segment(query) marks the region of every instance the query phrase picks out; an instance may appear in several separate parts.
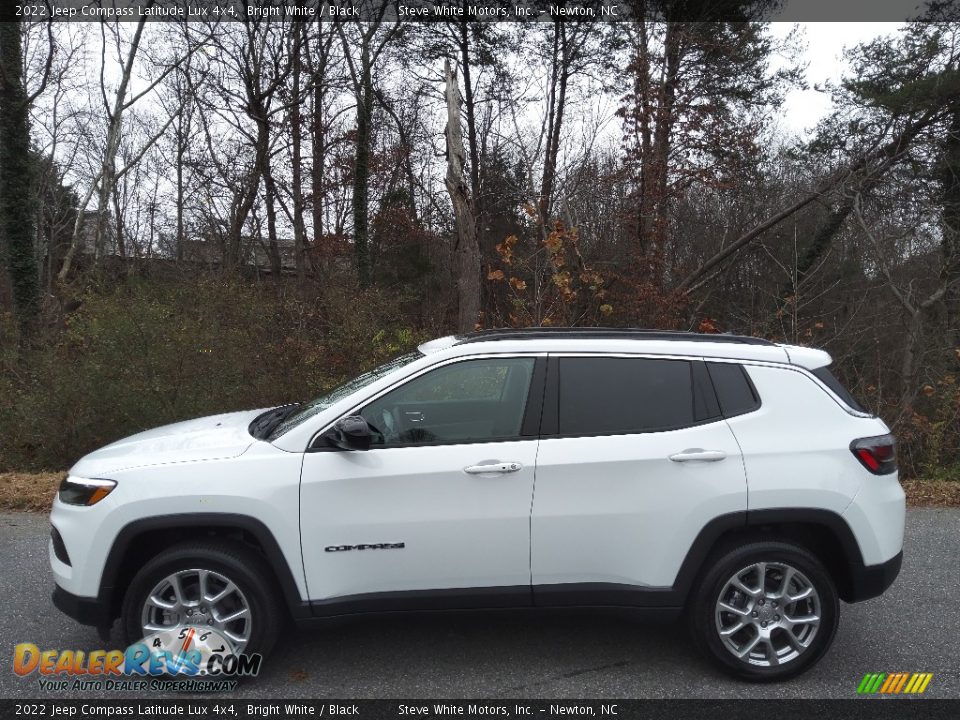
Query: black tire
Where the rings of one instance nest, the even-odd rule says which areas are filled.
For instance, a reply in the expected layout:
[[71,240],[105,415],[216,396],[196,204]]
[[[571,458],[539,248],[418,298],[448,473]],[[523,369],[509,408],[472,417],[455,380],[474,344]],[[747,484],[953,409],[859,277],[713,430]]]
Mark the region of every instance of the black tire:
[[214,571],[234,583],[244,595],[248,603],[251,622],[250,636],[243,653],[259,653],[265,656],[272,650],[286,618],[286,614],[277,592],[275,577],[263,557],[253,549],[244,548],[243,544],[217,540],[206,541],[189,541],[171,546],[150,559],[134,577],[125,594],[122,607],[121,624],[128,645],[142,639],[141,612],[148,595],[164,578],[182,570],[201,569]]
[[[834,582],[820,561],[804,548],[780,541],[757,541],[722,551],[711,559],[694,591],[687,618],[696,645],[725,671],[741,679],[756,682],[784,680],[796,676],[812,667],[828,650],[836,633],[839,616],[839,600]],[[794,630],[788,629],[784,620],[789,617],[782,606],[784,599],[772,600],[759,594],[755,597],[727,584],[742,571],[746,571],[744,586],[757,592],[760,588],[760,566],[756,563],[768,563],[771,567],[765,569],[765,582],[770,594],[777,594],[789,567],[801,575],[793,575],[790,586],[799,589],[790,596],[801,595],[799,588],[808,584],[817,594],[820,620],[813,633],[813,623],[801,624]],[[788,611],[798,618],[813,617],[814,597],[789,603]],[[741,613],[748,613],[743,617],[718,607],[722,594]],[[755,638],[759,638],[756,648],[743,659],[737,657],[730,645],[741,651],[745,650]],[[720,630],[736,628],[740,623],[744,626],[727,640],[721,639]],[[786,633],[807,643],[805,649],[799,650]],[[761,632],[770,632],[770,643],[763,639]],[[777,664],[770,663],[772,657],[777,659]],[[779,613],[767,619],[770,613]]]

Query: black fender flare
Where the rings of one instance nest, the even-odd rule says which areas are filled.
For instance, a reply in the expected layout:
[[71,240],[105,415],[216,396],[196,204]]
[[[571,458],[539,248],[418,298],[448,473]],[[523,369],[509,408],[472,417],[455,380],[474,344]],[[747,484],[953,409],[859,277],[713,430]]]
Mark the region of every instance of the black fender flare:
[[101,576],[98,597],[103,606],[109,608],[112,617],[117,616],[117,604],[115,600],[116,585],[124,559],[133,542],[144,533],[160,530],[219,528],[238,529],[247,532],[257,540],[278,580],[284,600],[294,618],[310,617],[309,604],[302,599],[291,568],[272,532],[262,521],[247,515],[231,513],[177,513],[143,518],[131,522],[124,526],[116,536],[107,557]]
[[680,567],[672,589],[677,596],[684,598],[688,596],[706,561],[722,537],[729,532],[767,526],[775,527],[784,525],[820,527],[827,530],[838,542],[845,576],[836,578],[841,598],[849,602],[876,596],[862,586],[866,575],[872,571],[865,565],[860,547],[849,524],[836,512],[821,508],[771,508],[729,513],[716,517],[705,525],[698,534]]

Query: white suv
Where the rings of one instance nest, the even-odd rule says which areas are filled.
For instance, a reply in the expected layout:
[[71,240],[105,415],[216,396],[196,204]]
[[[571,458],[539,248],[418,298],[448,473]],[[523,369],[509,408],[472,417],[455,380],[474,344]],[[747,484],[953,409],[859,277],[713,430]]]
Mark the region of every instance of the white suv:
[[883,421],[865,412],[830,373],[827,352],[737,336],[627,330],[529,328],[440,338],[356,378],[313,402],[191,420],[134,435],[87,455],[71,469],[54,504],[49,555],[56,583],[53,602],[68,615],[106,631],[119,616],[127,640],[182,625],[212,625],[233,641],[236,651],[268,652],[287,617],[304,626],[332,616],[380,611],[482,608],[629,608],[661,619],[685,612],[696,642],[723,667],[744,679],[780,679],[806,670],[827,651],[837,628],[840,598],[849,603],[877,596],[892,584],[901,565],[905,502],[897,475],[893,439]]

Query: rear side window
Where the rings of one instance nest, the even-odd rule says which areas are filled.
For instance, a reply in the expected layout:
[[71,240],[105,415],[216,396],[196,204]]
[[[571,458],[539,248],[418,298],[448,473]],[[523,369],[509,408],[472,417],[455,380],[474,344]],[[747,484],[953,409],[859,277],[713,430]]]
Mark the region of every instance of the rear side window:
[[735,363],[718,363],[708,362],[706,364],[718,398],[722,415],[727,418],[751,412],[760,407],[760,400],[743,367]]
[[828,366],[824,366],[810,372],[815,376],[836,394],[842,400],[851,408],[859,412],[867,413],[868,412],[841,383],[830,370]]
[[694,402],[691,363],[687,361],[637,358],[592,357],[588,358],[559,358],[558,431],[560,435],[594,435],[639,433],[674,429],[695,424]]

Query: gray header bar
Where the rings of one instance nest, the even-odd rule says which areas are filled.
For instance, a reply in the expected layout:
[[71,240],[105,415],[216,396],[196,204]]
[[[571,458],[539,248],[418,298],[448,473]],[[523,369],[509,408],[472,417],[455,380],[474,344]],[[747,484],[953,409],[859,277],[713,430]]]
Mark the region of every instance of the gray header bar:
[[[537,0],[154,0],[3,0],[0,4],[0,21],[46,22],[149,21],[181,22],[252,21],[263,20],[297,22],[357,21],[416,22],[631,22],[641,19],[687,21],[738,21],[748,19],[796,22],[869,22],[879,21],[900,22],[927,17],[926,5],[916,0],[797,0],[759,0],[757,13],[748,17],[730,7],[738,5],[710,0],[688,0],[682,3],[669,0],[638,2],[634,0],[584,0],[549,2]],[[958,19],[960,3],[939,3],[942,8],[937,20]]]

